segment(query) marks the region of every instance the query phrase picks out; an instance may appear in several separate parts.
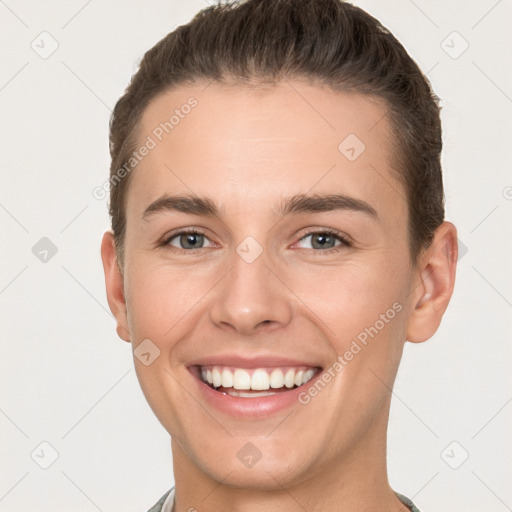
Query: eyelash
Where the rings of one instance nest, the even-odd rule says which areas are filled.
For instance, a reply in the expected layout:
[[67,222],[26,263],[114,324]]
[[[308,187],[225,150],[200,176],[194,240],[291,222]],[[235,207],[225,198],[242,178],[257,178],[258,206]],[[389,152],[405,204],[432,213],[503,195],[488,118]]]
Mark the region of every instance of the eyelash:
[[332,248],[326,249],[310,249],[313,253],[317,254],[334,253],[347,248],[352,247],[352,243],[347,237],[342,235],[338,232],[334,230],[328,228],[324,228],[319,230],[307,232],[304,236],[301,236],[300,241],[312,235],[316,235],[320,234],[335,238],[341,242],[341,244]]
[[[341,243],[340,245],[327,249],[307,249],[317,254],[334,253],[349,247],[353,246],[352,242],[347,238],[343,236],[338,232],[329,228],[324,228],[324,229],[308,232],[299,239],[299,242],[308,237],[308,236],[321,234],[338,239]],[[190,234],[194,234],[206,236],[203,232],[194,228],[190,228],[172,234],[166,237],[159,245],[173,252],[191,253],[202,250],[204,248],[190,249],[182,249],[174,247],[168,244],[170,241],[182,235]]]

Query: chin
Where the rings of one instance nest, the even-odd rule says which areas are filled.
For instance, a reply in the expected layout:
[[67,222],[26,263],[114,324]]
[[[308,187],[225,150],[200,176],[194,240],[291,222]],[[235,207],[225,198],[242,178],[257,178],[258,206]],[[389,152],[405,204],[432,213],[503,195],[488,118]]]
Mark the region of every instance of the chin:
[[212,479],[230,487],[259,491],[277,490],[294,485],[302,480],[301,476],[309,465],[306,464],[304,450],[298,450],[296,442],[291,445],[283,444],[273,441],[246,436],[242,438],[229,438],[225,445],[215,445],[215,450],[204,450],[199,446],[192,458],[196,460],[195,465]]

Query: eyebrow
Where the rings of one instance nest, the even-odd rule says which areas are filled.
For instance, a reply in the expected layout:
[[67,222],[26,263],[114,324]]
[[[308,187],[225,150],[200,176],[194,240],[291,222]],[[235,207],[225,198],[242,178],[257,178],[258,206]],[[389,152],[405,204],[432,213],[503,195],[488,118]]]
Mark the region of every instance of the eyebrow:
[[[373,218],[378,219],[377,211],[368,203],[360,199],[338,194],[319,194],[311,195],[299,194],[283,200],[279,209],[273,211],[275,215],[282,216],[336,211],[341,210],[363,213]],[[141,218],[146,221],[156,214],[162,212],[178,212],[208,217],[221,217],[220,211],[210,198],[191,195],[185,195],[173,196],[166,194],[156,200],[147,207]]]

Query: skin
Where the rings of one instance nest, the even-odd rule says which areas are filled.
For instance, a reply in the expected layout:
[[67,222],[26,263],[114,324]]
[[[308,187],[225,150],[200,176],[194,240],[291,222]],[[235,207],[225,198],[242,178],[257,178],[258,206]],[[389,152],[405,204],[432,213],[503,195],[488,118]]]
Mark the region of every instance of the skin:
[[[386,432],[392,387],[406,340],[421,343],[435,334],[453,292],[457,255],[456,228],[446,221],[437,229],[433,243],[413,262],[408,249],[406,196],[393,168],[391,140],[385,105],[377,99],[340,93],[308,83],[286,81],[262,91],[214,83],[181,86],[155,98],[145,110],[139,128],[140,143],[192,95],[199,105],[133,169],[127,196],[125,257],[121,270],[117,264],[111,231],[104,233],[101,250],[109,305],[116,318],[118,335],[134,347],[148,338],[160,349],[160,356],[147,366],[133,358],[138,378],[149,404],[172,438],[177,512],[194,507],[199,511],[406,511],[389,486],[386,468]],[[297,358],[327,370],[365,328],[371,326],[396,302],[403,308],[306,406],[299,403],[279,413],[256,419],[228,416],[204,402],[187,367],[196,358],[219,354],[273,355]],[[339,193],[366,201],[376,210],[378,218],[356,211],[346,210],[279,216],[273,211],[290,195]],[[163,194],[208,196],[220,209],[220,219],[166,210],[142,221],[144,209]],[[180,245],[179,235],[169,247],[157,245],[174,233],[193,226],[206,235],[193,252]],[[354,162],[349,161],[337,148],[348,134],[356,134],[367,148]],[[351,239],[351,247],[334,241],[321,253],[311,233],[321,232],[328,227]],[[256,239],[263,252],[253,263],[247,263],[235,250],[248,235]],[[236,454],[247,442],[253,443],[263,455],[256,465],[247,469]]]

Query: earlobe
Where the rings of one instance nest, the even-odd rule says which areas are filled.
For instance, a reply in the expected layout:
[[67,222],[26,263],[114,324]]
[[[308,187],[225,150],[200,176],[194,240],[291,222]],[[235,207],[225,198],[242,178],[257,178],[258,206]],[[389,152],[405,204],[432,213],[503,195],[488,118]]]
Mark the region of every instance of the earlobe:
[[458,253],[457,242],[457,232],[455,226],[449,222],[444,222],[437,228],[431,245],[419,259],[418,270],[419,277],[416,282],[415,288],[411,294],[412,301],[406,340],[417,343],[422,342],[432,337],[439,327],[444,313],[452,296],[455,280],[457,257]]
[[110,230],[104,233],[101,245],[101,256],[103,264],[105,279],[106,291],[109,307],[115,318],[117,323],[116,331],[119,337],[125,341],[130,342],[130,338],[127,319],[127,312],[124,291],[123,276],[117,262],[113,233]]

